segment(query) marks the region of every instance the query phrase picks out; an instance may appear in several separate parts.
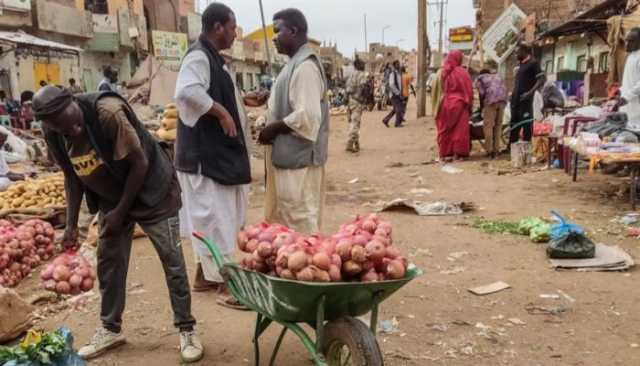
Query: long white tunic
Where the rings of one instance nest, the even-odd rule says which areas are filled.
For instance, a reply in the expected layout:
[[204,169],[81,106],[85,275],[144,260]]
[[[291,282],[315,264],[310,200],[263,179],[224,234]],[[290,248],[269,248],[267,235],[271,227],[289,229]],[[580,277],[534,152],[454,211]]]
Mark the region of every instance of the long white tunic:
[[628,119],[627,128],[631,130],[640,132],[640,51],[636,51],[629,54],[626,60],[622,82],[621,89],[621,94],[628,102],[628,104],[622,107],[621,111],[627,113]]
[[[214,242],[225,257],[231,257],[235,253],[237,232],[245,225],[249,185],[224,186],[203,175],[178,172],[178,179],[181,185],[183,206],[180,211],[181,231],[183,237],[190,237],[196,259],[202,266],[205,279],[209,281],[223,282],[211,255],[205,245],[190,234],[198,230]],[[203,51],[193,51],[187,55],[183,61],[177,81],[175,99],[181,120],[188,126],[195,126],[199,118],[208,112],[213,104],[213,100],[207,93],[210,83],[210,68],[208,59]],[[225,67],[233,79],[237,105],[242,127],[247,141],[247,122],[242,98],[235,86],[235,79],[232,73]]]
[[[313,166],[300,169],[281,169],[274,166],[271,161],[271,147],[267,147],[267,184],[265,202],[265,217],[267,221],[280,223],[302,233],[314,233],[320,231],[324,203],[325,183],[325,171],[324,166],[317,167]],[[310,59],[300,64],[293,74],[289,86],[289,102],[294,111],[282,120],[299,136],[312,141],[317,139],[322,118],[321,101],[326,91],[322,76],[315,63]],[[268,102],[268,110],[273,110],[276,95],[272,94]],[[277,122],[269,112],[268,117],[268,123]]]

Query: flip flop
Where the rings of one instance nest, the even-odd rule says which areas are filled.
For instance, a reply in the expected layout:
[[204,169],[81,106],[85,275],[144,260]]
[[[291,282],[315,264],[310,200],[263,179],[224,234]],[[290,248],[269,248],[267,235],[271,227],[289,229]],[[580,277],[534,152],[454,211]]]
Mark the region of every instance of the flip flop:
[[236,299],[232,296],[228,295],[230,296],[220,296],[216,301],[217,304],[221,306],[236,310],[243,311],[248,311],[252,310],[250,309],[241,303]]

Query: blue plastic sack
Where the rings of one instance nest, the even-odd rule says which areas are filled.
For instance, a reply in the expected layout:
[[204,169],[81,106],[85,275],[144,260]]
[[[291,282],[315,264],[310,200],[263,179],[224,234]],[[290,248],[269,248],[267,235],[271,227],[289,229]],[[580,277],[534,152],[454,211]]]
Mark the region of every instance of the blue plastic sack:
[[570,222],[565,219],[557,212],[552,210],[552,217],[559,223],[552,225],[550,233],[550,237],[552,241],[566,236],[571,233],[580,235],[584,235],[584,229],[580,226]]
[[45,364],[38,361],[10,361],[3,364],[2,366],[86,366],[85,362],[77,353],[73,348],[73,343],[74,339],[71,331],[65,327],[60,327],[58,330],[62,335],[65,341],[66,345],[64,352],[56,355],[51,358],[51,362]]

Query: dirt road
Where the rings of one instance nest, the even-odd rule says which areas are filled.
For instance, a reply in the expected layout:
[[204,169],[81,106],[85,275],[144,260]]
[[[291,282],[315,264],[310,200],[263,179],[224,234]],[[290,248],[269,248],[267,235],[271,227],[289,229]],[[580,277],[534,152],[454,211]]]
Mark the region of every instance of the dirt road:
[[[475,217],[518,219],[531,215],[546,216],[550,209],[556,209],[587,228],[597,241],[621,246],[638,258],[638,240],[623,238],[621,225],[609,223],[611,219],[628,211],[628,204],[616,195],[621,183],[598,174],[582,177],[575,185],[559,170],[520,172],[512,171],[507,160],[489,162],[479,156],[479,146],[475,146],[475,157],[470,161],[454,165],[464,171],[456,176],[442,172],[439,165],[420,165],[435,158],[435,131],[432,119],[413,120],[414,112],[410,107],[407,128],[385,128],[380,122],[381,112],[366,113],[362,128],[361,152],[357,157],[343,152],[346,133],[345,117],[333,117],[330,156],[327,168],[329,182],[324,230],[331,231],[352,215],[370,210],[368,204],[395,197],[412,197],[426,201],[438,200],[474,202],[478,210],[466,216],[420,217],[406,213],[384,214],[394,225],[394,240],[426,274],[384,303],[380,319],[385,320],[398,319],[398,330],[391,334],[377,334],[387,365],[640,365],[640,315],[637,311],[640,293],[635,284],[637,273],[586,273],[556,272],[549,268],[543,246],[532,244],[524,237],[486,235],[469,226]],[[172,318],[160,264],[149,242],[144,239],[135,242],[129,278],[130,293],[123,326],[130,344],[90,363],[94,365],[173,365],[179,363],[177,334],[171,325]],[[241,366],[253,364],[251,338],[254,315],[225,309],[215,305],[215,294],[193,294],[193,309],[199,323],[197,328],[206,347],[206,358],[199,364]],[[96,299],[80,311],[64,311],[41,322],[47,329],[64,323],[72,329],[79,345],[92,335],[98,320]],[[262,219],[263,161],[253,160],[254,176],[249,215],[250,223]],[[290,336],[286,340],[277,365],[308,365],[308,358],[299,342]],[[490,283],[499,280],[509,283],[513,289],[482,297],[470,294],[466,288]],[[556,308],[558,315],[533,315],[528,310],[537,308]],[[540,298],[540,294],[558,294],[558,290],[576,300]],[[275,331],[263,341],[263,349],[268,352],[276,339]],[[189,266],[193,269],[191,246],[184,247]]]

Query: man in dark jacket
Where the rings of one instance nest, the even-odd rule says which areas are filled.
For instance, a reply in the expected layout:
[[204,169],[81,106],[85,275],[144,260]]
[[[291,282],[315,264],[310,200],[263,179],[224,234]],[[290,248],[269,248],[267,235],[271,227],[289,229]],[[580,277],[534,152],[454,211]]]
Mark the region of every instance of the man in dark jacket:
[[91,212],[98,213],[99,230],[97,271],[101,295],[101,325],[89,344],[79,350],[81,357],[91,358],[126,342],[121,327],[126,295],[126,282],[134,225],[139,224],[151,240],[162,262],[174,314],[174,324],[180,331],[181,354],[183,362],[193,362],[202,358],[203,348],[194,330],[195,320],[191,314],[191,300],[185,264],[179,240],[179,228],[178,211],[181,205],[179,185],[170,160],[150,134],[145,129],[125,100],[113,92],[72,95],[68,90],[47,85],[34,95],[33,104],[37,119],[42,120],[49,151],[64,173],[67,204],[67,222],[62,244],[67,248],[77,247],[78,219],[81,202],[84,195]]

